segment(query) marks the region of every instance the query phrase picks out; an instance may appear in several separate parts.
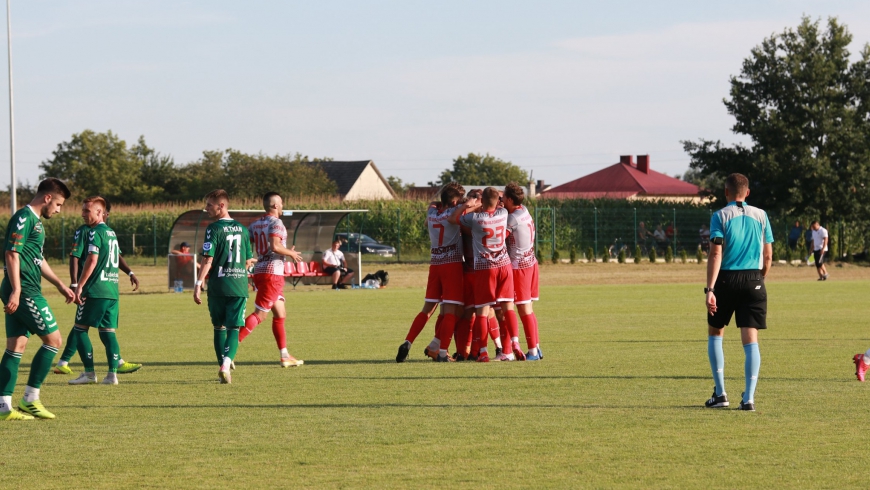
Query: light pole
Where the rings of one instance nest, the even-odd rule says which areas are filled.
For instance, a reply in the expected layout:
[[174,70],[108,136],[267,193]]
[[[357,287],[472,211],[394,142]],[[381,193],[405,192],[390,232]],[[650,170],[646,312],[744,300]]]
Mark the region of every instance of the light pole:
[[9,106],[10,128],[10,160],[11,174],[10,197],[10,207],[11,213],[15,213],[17,209],[17,187],[15,161],[14,140],[14,118],[13,95],[12,55],[11,39],[11,0],[7,0],[7,27],[8,49],[8,65],[9,87]]

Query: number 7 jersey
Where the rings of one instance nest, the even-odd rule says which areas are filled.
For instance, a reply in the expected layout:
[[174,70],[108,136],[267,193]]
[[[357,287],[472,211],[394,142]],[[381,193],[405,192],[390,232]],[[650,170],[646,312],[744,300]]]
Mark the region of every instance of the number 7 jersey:
[[88,256],[97,255],[96,267],[82,288],[82,296],[86,298],[119,299],[119,262],[120,250],[115,232],[104,223],[100,223],[92,228],[84,230],[84,257],[86,261]]
[[448,219],[455,210],[455,206],[441,211],[434,205],[428,209],[427,216],[427,223],[431,245],[431,258],[430,265],[439,265],[463,261],[463,256],[460,244],[461,242],[461,233],[460,226],[449,223]]
[[252,258],[251,244],[247,228],[231,218],[223,218],[209,225],[206,229],[205,239],[202,248],[203,257],[213,257],[208,283],[208,296],[237,297],[248,297],[248,275],[245,267],[246,261]]

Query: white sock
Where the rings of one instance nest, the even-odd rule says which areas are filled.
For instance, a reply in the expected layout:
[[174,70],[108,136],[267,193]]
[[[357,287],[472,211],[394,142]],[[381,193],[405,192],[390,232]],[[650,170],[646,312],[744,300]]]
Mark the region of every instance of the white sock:
[[30,403],[39,399],[40,389],[38,388],[34,388],[30,386],[26,386],[24,394],[24,402]]
[[519,338],[517,337],[511,337],[512,342],[517,342],[517,343],[519,342]]
[[445,349],[439,349],[439,356],[447,356],[448,354],[447,350]]
[[479,352],[481,356],[482,355],[487,353],[487,349],[486,347],[482,347]]
[[221,370],[229,370],[232,362],[231,358],[225,356],[223,359]]
[[118,361],[118,365],[119,367],[124,364],[125,364],[125,361],[123,359],[119,359]]
[[437,350],[440,346],[440,339],[436,338],[433,338],[429,345],[429,350]]
[[502,345],[500,337],[497,337],[494,341],[495,345],[500,349],[502,348]]
[[12,408],[11,395],[9,396],[0,396],[0,413],[4,413],[11,412]]
[[283,348],[280,350],[280,354],[281,358],[289,358],[290,356],[288,351],[287,348]]
[[869,349],[864,353],[863,358],[863,362],[866,364],[870,364],[870,349]]
[[506,355],[507,358],[512,361],[516,360],[516,358],[513,352],[510,354]]
[[533,356],[537,356],[538,355],[538,351],[536,347],[532,347],[534,348],[529,349],[529,355]]
[[59,367],[67,366],[68,365],[68,361],[60,360],[57,364],[58,368]]

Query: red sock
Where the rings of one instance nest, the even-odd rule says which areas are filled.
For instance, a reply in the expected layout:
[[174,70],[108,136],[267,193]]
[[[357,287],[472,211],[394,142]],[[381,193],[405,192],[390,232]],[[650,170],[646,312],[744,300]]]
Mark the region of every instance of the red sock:
[[457,320],[457,316],[451,314],[444,315],[439,334],[440,344],[440,349],[444,350],[448,350],[453,336]]
[[473,314],[469,320],[468,318],[468,330],[467,335],[465,339],[465,347],[467,352],[471,348],[473,335],[473,325],[475,324],[476,316]]
[[534,312],[522,317],[522,321],[527,342],[529,349],[536,347],[539,344],[538,327],[536,316]]
[[490,337],[494,340],[500,336],[499,325],[496,317],[491,317],[493,318],[488,318],[488,325],[489,333]]
[[255,328],[262,321],[255,313],[251,313],[245,320],[245,326],[240,329],[239,336],[239,342],[242,342]]
[[458,319],[454,331],[454,341],[458,352],[464,356],[467,354],[467,344],[466,339],[470,340],[470,332],[471,320],[463,317]]
[[423,329],[425,325],[428,320],[428,316],[424,313],[420,312],[415,318],[412,323],[412,325],[406,337],[406,341],[413,343],[414,341]]
[[513,353],[508,327],[506,323],[506,319],[502,319],[499,323],[499,331],[502,347],[502,352],[506,355]]
[[517,316],[515,310],[508,310],[504,313],[509,336],[511,340],[519,335],[519,325]]
[[439,340],[443,338],[440,334],[441,334],[441,327],[444,317],[444,315],[440,315],[436,318],[435,329],[435,334],[434,338],[439,339]]
[[473,333],[472,354],[479,355],[479,350],[487,346],[488,337],[487,339],[488,322],[486,316],[478,316],[474,322]]
[[286,341],[285,320],[286,319],[282,318],[273,317],[272,322],[272,331],[277,343],[278,349],[286,349]]

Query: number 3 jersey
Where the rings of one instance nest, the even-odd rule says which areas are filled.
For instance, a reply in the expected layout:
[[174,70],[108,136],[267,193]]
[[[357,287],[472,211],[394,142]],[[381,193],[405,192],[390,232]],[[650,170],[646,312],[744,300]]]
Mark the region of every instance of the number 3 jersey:
[[[84,254],[85,260],[91,255],[97,255],[96,266],[82,289],[82,296],[86,298],[119,299],[119,268],[118,270],[120,251],[116,234],[104,223],[100,223],[92,228],[85,230],[84,245]],[[83,263],[80,267],[84,268]]]
[[231,218],[223,218],[209,225],[206,230],[202,251],[203,257],[213,257],[208,282],[208,296],[237,297],[248,297],[248,279],[245,265],[247,260],[252,258],[251,244],[247,228]]
[[461,242],[461,235],[460,226],[449,223],[448,219],[455,210],[455,206],[441,211],[434,205],[428,209],[427,216],[427,223],[431,244],[431,265],[439,265],[464,261],[460,244]]
[[505,208],[498,208],[491,212],[482,211],[463,215],[460,219],[461,224],[472,230],[472,243],[474,251],[474,270],[496,269],[511,264],[505,246],[508,212]]
[[284,276],[284,271],[285,257],[273,251],[271,245],[271,237],[278,237],[282,246],[286,247],[287,231],[281,219],[277,217],[269,215],[265,215],[254,222],[249,227],[250,236],[255,246],[258,259],[253,271],[254,274],[270,274]]

